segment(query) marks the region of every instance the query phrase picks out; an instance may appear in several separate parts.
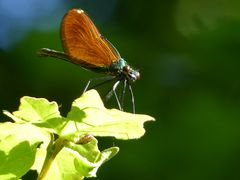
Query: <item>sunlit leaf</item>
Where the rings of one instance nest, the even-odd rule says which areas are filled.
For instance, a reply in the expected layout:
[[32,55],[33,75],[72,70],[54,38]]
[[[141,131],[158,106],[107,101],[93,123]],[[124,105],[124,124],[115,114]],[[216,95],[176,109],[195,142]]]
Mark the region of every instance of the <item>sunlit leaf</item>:
[[49,135],[40,129],[30,124],[3,123],[0,126],[0,138],[1,136],[0,145],[0,174],[2,179],[7,176],[15,175],[15,178],[19,178],[25,174],[30,168],[34,163],[37,146],[45,141],[45,142],[49,141]]
[[103,151],[104,152],[100,152],[97,146],[97,141],[94,137],[89,143],[85,144],[77,144],[70,142],[69,143],[67,147],[63,148],[57,156],[52,165],[49,172],[45,178],[50,179],[52,178],[57,179],[67,180],[68,179],[80,179],[84,177],[95,177],[98,169],[103,163],[110,159],[115,155],[116,155],[119,149],[116,147],[112,147]]
[[[18,111],[11,113],[4,110],[4,114],[13,119],[16,123],[5,123],[0,126],[0,159],[2,166],[0,163],[0,177],[4,178],[13,177],[20,178],[30,168],[41,174],[44,178],[51,179],[81,179],[85,177],[95,177],[98,169],[102,164],[110,159],[118,153],[119,147],[113,147],[106,149],[101,152],[98,148],[97,139],[93,136],[110,136],[119,139],[131,139],[140,138],[145,132],[143,125],[145,121],[154,121],[153,117],[146,115],[128,113],[115,109],[106,109],[98,93],[94,90],[89,90],[73,102],[71,110],[66,117],[62,117],[59,112],[57,103],[41,98],[23,97]],[[42,173],[42,166],[47,168],[47,173]],[[53,139],[55,133],[58,139]],[[50,154],[56,151],[53,157]],[[20,160],[23,164],[18,163]],[[13,169],[11,172],[9,169]]]
[[135,114],[125,112],[115,109],[107,109],[104,107],[99,95],[95,90],[90,90],[82,96],[74,101],[72,105],[72,108],[67,117],[69,120],[69,122],[63,130],[62,134],[72,133],[74,129],[80,134],[87,134],[89,133],[95,136],[112,136],[118,139],[131,139],[140,138],[145,132],[143,125],[145,121],[154,121],[153,117],[147,115]]
[[13,115],[25,121],[28,121],[32,123],[35,122],[37,122],[44,119],[48,119],[61,117],[59,112],[58,110],[58,106],[56,102],[50,102],[43,98],[35,98],[26,96],[22,98],[21,97],[20,103],[21,101],[20,106],[18,111],[13,112]]

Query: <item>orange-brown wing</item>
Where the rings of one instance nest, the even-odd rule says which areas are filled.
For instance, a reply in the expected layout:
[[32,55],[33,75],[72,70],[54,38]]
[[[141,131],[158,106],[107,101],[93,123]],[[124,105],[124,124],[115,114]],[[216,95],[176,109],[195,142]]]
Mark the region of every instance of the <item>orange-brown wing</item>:
[[74,63],[82,65],[86,64],[87,66],[91,65],[99,67],[103,67],[110,66],[112,62],[116,61],[121,57],[117,51],[108,41],[104,39],[98,31],[94,24],[88,16],[83,10],[79,9],[72,9],[65,15],[63,19],[61,28],[62,42],[65,53],[69,55]]

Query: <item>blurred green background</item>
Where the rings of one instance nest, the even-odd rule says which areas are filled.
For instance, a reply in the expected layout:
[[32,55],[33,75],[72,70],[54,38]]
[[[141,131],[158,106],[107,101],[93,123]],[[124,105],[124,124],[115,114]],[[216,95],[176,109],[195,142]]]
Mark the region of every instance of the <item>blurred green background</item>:
[[[120,153],[109,162],[100,168],[97,179],[107,180],[114,179],[150,179],[173,180],[223,180],[227,179],[236,180],[240,179],[239,167],[240,155],[240,0],[159,0],[139,1],[117,0],[78,0],[74,1],[60,0],[43,1],[33,0],[0,0],[0,109],[12,111],[16,110],[19,104],[19,98],[25,95],[45,98],[56,101],[62,105],[61,110],[63,115],[67,113],[73,100],[81,95],[82,91],[88,80],[101,75],[87,71],[69,63],[50,58],[38,58],[35,50],[44,47],[61,50],[59,28],[62,16],[71,8],[76,7],[84,9],[94,21],[102,34],[110,40],[120,52],[122,57],[135,67],[140,69],[141,77],[133,86],[136,102],[136,112],[150,115],[156,118],[156,122],[144,124],[147,131],[143,139],[127,141],[119,141],[111,139],[104,139],[102,144],[107,147],[115,145],[120,147]],[[8,120],[1,112],[0,120]],[[116,107],[116,104],[109,104],[109,107]],[[131,112],[131,107],[126,110]]]

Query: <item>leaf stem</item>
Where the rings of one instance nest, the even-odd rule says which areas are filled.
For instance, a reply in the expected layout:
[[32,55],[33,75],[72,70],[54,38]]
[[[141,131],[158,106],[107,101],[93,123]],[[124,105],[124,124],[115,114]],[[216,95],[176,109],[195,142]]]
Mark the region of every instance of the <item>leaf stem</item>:
[[47,173],[49,170],[54,160],[57,155],[62,149],[65,145],[67,140],[64,138],[58,138],[54,143],[54,138],[52,135],[51,140],[47,148],[47,152],[46,157],[44,161],[44,163],[42,167],[42,169],[37,179],[37,180],[41,180],[45,178],[44,177],[48,174]]

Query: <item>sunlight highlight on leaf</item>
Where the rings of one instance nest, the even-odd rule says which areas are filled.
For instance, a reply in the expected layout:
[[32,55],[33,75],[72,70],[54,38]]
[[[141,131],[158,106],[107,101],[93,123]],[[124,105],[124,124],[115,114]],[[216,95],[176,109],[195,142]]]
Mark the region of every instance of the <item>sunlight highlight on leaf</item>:
[[107,109],[104,107],[99,95],[96,90],[91,90],[86,92],[83,96],[75,100],[72,105],[72,108],[67,117],[70,121],[63,130],[61,134],[67,134],[72,132],[75,127],[76,130],[76,124],[80,134],[84,134],[89,133],[95,136],[112,136],[118,139],[133,139],[140,138],[145,132],[143,125],[145,121],[154,121],[153,117],[147,115],[135,114],[125,112],[115,109]]
[[21,103],[18,111],[13,112],[13,115],[25,121],[33,122],[37,122],[40,121],[44,119],[48,119],[53,118],[60,117],[60,114],[58,110],[58,106],[56,102],[50,102],[47,100],[43,98],[36,98],[25,96],[26,97],[22,97],[20,101]]
[[[35,98],[26,96],[21,99],[19,110],[12,113],[6,111],[2,112],[16,122],[0,124],[0,151],[5,152],[4,156],[0,156],[0,160],[6,165],[0,167],[0,171],[6,177],[11,177],[13,172],[5,173],[10,169],[16,169],[20,173],[15,177],[19,178],[26,173],[28,169],[37,170],[40,178],[55,179],[82,179],[85,177],[95,177],[98,169],[103,163],[109,160],[119,152],[119,147],[113,147],[100,151],[98,148],[98,140],[94,137],[101,136],[106,136],[113,137],[124,140],[139,138],[145,134],[144,122],[150,121],[154,121],[153,117],[147,115],[127,113],[116,109],[106,109],[98,93],[94,90],[90,90],[85,93],[79,98],[74,101],[70,111],[66,117],[61,116],[56,102],[51,102],[42,98]],[[19,163],[12,164],[9,158],[20,162],[19,158],[24,158],[22,167],[19,167]]]

